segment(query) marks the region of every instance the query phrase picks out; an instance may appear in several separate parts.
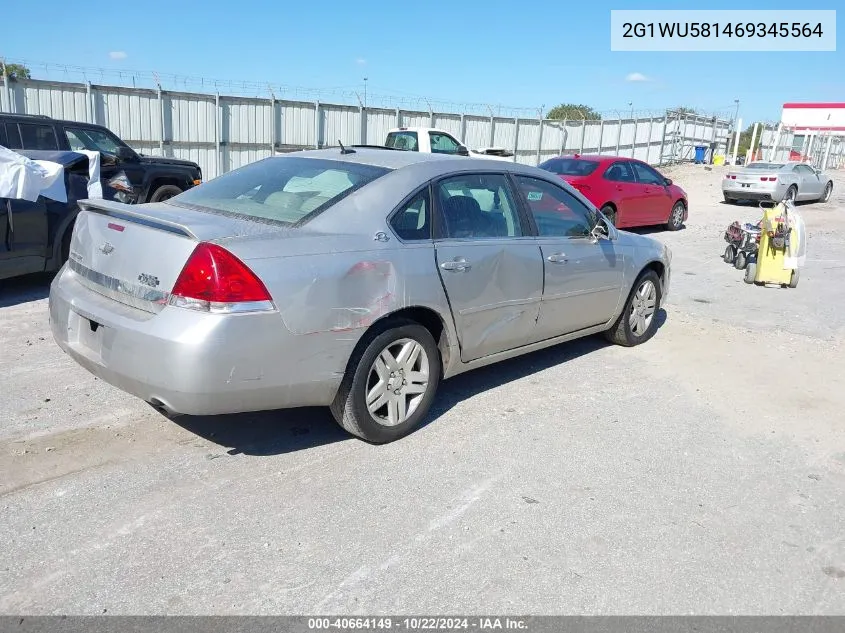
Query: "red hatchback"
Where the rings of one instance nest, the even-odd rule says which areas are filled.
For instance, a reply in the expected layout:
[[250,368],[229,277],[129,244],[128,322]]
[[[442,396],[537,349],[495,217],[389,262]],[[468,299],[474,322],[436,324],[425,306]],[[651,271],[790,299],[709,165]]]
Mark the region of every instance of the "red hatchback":
[[643,161],[624,157],[574,154],[553,158],[541,163],[539,167],[556,174],[578,190],[607,216],[617,228],[657,225],[666,225],[669,230],[680,230],[688,217],[688,202],[686,192]]

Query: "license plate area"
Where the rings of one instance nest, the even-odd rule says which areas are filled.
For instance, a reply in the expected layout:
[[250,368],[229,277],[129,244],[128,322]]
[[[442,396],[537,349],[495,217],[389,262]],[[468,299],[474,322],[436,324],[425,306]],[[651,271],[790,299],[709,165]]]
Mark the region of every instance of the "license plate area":
[[106,328],[101,324],[93,320],[87,318],[71,310],[68,326],[69,332],[69,339],[76,348],[90,358],[97,360],[101,359],[103,339]]

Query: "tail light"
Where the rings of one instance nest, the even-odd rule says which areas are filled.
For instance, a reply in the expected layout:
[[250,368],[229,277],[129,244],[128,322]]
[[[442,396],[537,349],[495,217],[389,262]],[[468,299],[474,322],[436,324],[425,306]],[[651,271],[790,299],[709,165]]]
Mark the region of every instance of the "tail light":
[[775,177],[761,177],[760,180],[765,182],[766,181],[773,181],[771,182],[777,181],[777,176],[773,176]]
[[736,179],[736,176],[731,174],[727,174],[725,177],[725,179],[729,179],[734,180]]
[[170,296],[169,304],[173,306],[214,313],[222,313],[270,311],[275,309],[271,296],[262,282],[243,262],[230,252],[218,245],[202,241],[194,250],[179,275]]

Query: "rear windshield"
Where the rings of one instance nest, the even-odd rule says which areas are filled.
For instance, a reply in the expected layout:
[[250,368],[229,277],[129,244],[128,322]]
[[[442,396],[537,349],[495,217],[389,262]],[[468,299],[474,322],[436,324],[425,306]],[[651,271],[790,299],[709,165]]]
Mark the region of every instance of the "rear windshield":
[[168,200],[168,204],[193,207],[257,220],[291,225],[300,224],[315,216],[351,193],[390,171],[384,168],[341,161],[286,156],[268,158],[245,166],[190,189]]
[[785,166],[782,164],[774,163],[758,162],[753,162],[746,165],[745,169],[754,169],[771,171],[772,170],[778,170]]
[[389,133],[385,144],[387,147],[397,149],[409,151],[419,151],[418,144],[418,137],[416,132],[408,131],[402,131],[398,132],[393,132]]
[[551,159],[539,165],[543,169],[559,175],[584,176],[591,175],[597,168],[600,162],[581,159],[567,158],[560,158],[558,159]]

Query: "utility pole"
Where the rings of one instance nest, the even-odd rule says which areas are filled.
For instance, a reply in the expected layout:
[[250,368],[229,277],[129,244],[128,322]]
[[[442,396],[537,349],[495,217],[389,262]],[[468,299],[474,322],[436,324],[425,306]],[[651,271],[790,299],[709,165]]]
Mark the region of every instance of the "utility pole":
[[368,77],[364,77],[363,80],[364,84],[363,89],[364,87],[364,101],[363,106],[366,111],[367,105],[367,85]]

